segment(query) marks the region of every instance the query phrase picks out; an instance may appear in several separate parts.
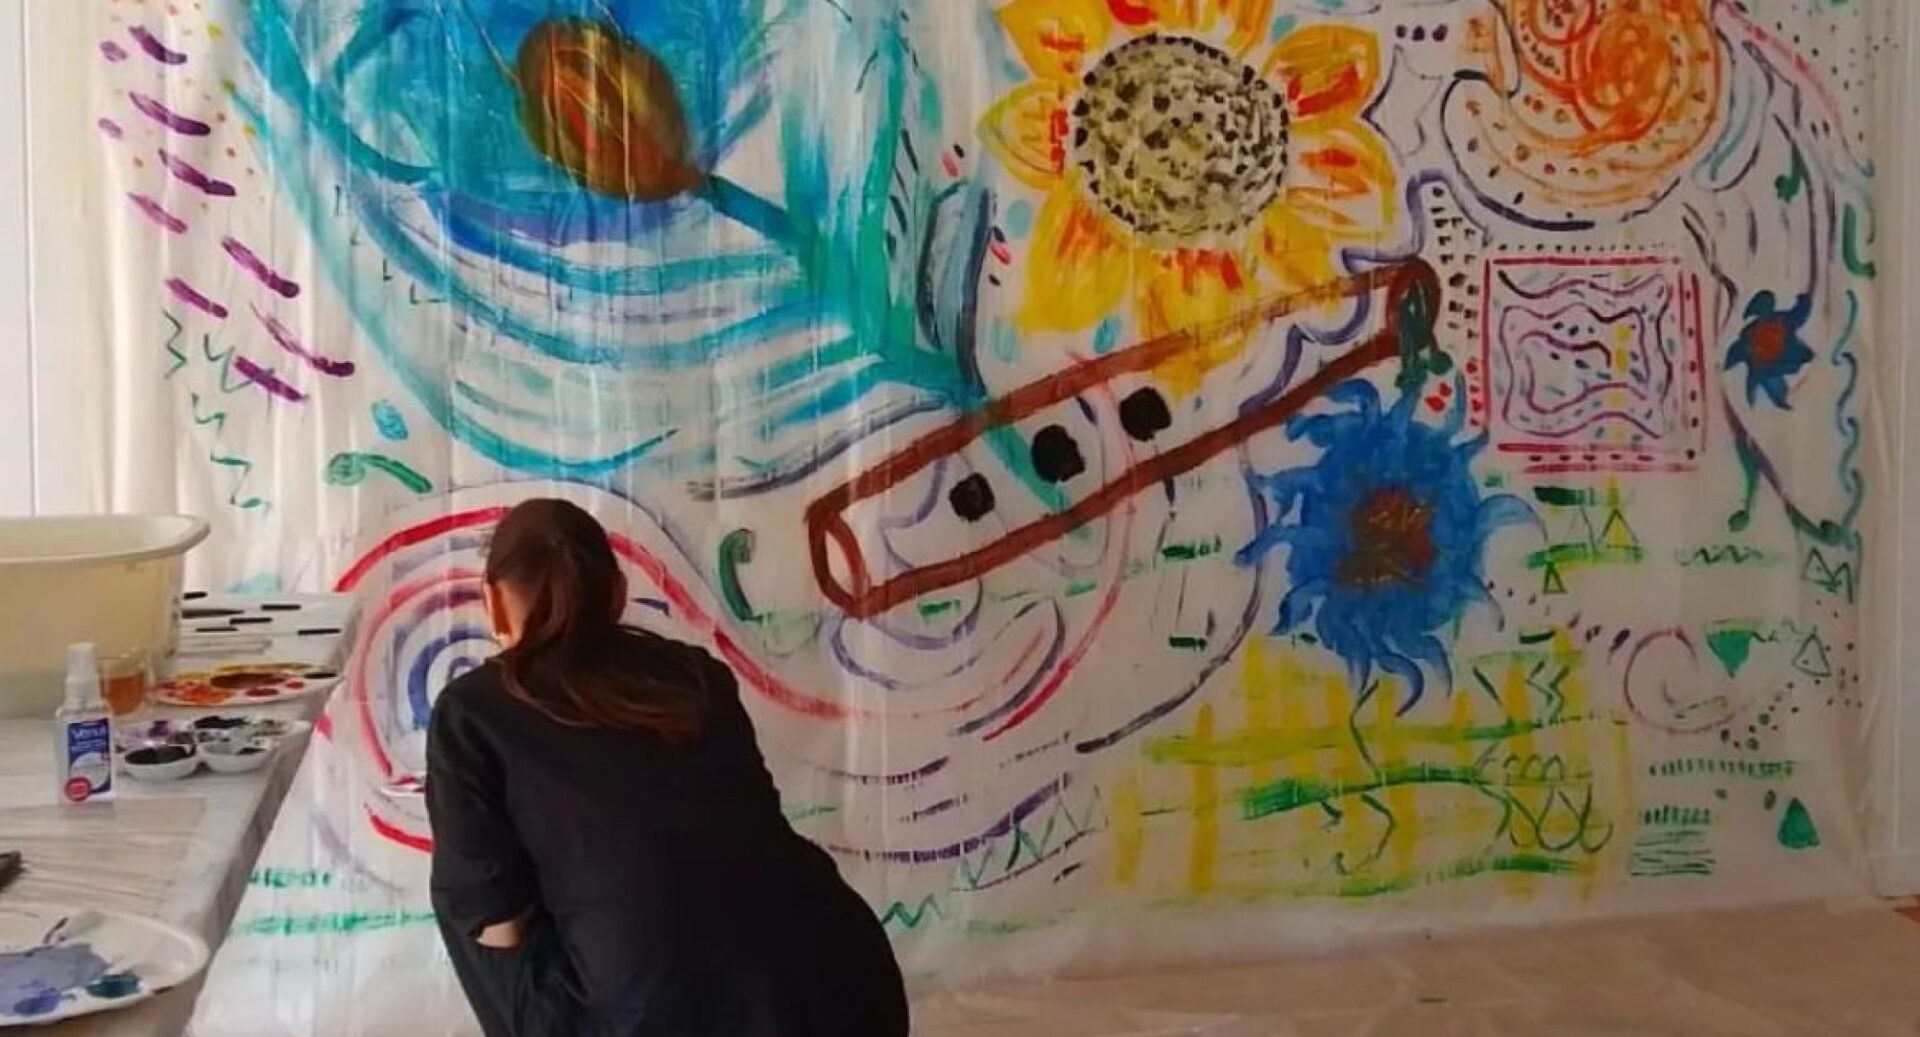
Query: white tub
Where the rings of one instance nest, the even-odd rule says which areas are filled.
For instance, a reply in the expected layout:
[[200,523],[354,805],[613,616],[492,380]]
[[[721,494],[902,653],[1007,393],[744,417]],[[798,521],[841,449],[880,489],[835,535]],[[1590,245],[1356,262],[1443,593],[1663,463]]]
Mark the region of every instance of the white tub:
[[184,554],[207,537],[207,522],[186,516],[130,515],[0,519],[0,716],[48,716],[58,704],[67,644],[94,641],[102,654],[144,650],[158,665],[177,649]]

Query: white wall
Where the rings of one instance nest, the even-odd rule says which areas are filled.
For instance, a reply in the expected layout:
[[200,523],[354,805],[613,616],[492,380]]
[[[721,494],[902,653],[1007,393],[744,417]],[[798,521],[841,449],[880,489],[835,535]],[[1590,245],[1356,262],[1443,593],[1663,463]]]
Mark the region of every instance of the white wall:
[[0,516],[28,514],[34,510],[34,439],[32,382],[33,341],[30,306],[27,201],[27,99],[25,33],[26,11],[21,3],[0,3]]
[[101,432],[116,402],[88,374],[100,370],[107,345],[100,315],[115,288],[102,277],[95,243],[69,229],[88,226],[87,213],[96,204],[99,155],[92,127],[99,107],[90,92],[91,77],[72,75],[71,64],[93,54],[94,22],[107,6],[94,0],[0,0],[0,515],[80,513],[114,510],[105,465],[91,462],[108,446]]
[[[1920,356],[1916,356],[1915,330],[1920,328],[1920,100],[1889,67],[1882,77],[1890,123],[1900,129],[1883,136],[1888,143],[1879,171],[1885,222],[1879,258],[1887,278],[1878,317],[1879,348],[1874,366],[1882,391],[1867,403],[1879,413],[1869,416],[1870,444],[1882,452],[1870,477],[1883,487],[1867,510],[1879,519],[1868,527],[1870,583],[1862,614],[1868,630],[1870,686],[1886,689],[1869,717],[1868,741],[1872,744],[1869,803],[1873,816],[1875,878],[1878,890],[1887,895],[1920,895],[1920,419]],[[1905,2],[1895,8],[1905,19],[1904,46],[1886,60],[1904,63],[1906,84],[1920,83],[1920,16]]]

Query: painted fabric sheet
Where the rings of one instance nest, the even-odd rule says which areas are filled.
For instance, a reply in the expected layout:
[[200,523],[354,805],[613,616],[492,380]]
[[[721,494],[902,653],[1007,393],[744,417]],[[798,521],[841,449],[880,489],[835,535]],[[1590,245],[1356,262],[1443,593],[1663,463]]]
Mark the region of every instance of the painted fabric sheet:
[[114,348],[141,359],[177,416],[178,501],[217,520],[222,538],[198,563],[214,585],[351,590],[366,603],[356,655],[212,978],[198,1033],[462,1033],[425,904],[426,821],[413,796],[433,694],[488,652],[476,581],[487,524],[527,494],[564,493],[606,519],[633,574],[634,619],[708,646],[739,671],[796,826],[836,853],[923,982],[1250,957],[1409,932],[1839,894],[1857,889],[1861,687],[1855,603],[1862,578],[1864,360],[1876,346],[1872,70],[1892,4],[1627,0],[1279,4],[1268,0],[684,0],[260,0],[247,4],[86,4],[105,193],[97,230],[119,293]]

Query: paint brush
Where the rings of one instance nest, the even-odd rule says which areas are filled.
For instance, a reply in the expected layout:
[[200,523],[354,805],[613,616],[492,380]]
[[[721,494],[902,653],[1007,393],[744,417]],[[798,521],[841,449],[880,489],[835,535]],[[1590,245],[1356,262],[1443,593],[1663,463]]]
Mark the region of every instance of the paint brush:
[[89,933],[102,923],[103,917],[98,911],[85,910],[61,918],[48,931],[41,941],[42,946],[51,946],[72,941]]

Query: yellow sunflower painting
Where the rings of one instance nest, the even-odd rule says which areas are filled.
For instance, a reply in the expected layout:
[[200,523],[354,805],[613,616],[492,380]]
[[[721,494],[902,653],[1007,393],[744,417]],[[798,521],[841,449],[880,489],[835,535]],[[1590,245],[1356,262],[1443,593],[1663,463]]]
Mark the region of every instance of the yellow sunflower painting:
[[[1010,0],[995,14],[1032,77],[989,108],[980,125],[983,141],[1012,175],[1044,194],[1025,257],[1025,286],[1014,324],[1023,332],[1084,331],[1129,301],[1142,333],[1150,337],[1231,314],[1254,292],[1307,288],[1337,277],[1340,249],[1379,240],[1396,220],[1395,171],[1385,140],[1361,115],[1379,87],[1381,57],[1377,38],[1365,29],[1332,23],[1296,27],[1269,44],[1273,0]],[[1207,370],[1237,353],[1245,337],[1215,343],[1160,374],[1175,389],[1191,390]]]

